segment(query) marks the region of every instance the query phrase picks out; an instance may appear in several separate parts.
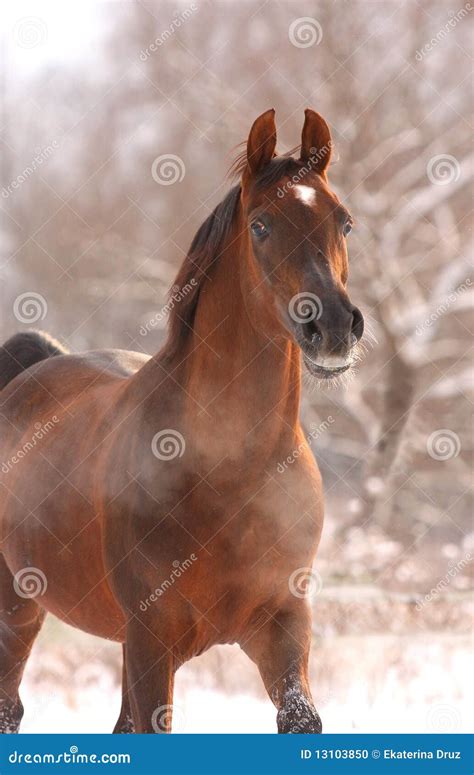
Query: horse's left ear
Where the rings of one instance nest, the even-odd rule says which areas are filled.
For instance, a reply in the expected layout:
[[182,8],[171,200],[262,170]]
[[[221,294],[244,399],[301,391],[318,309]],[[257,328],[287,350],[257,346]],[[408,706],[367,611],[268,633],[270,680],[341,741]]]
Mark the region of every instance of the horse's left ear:
[[324,173],[330,161],[332,146],[331,136],[329,126],[321,115],[310,109],[305,109],[305,120],[302,132],[302,141],[300,158],[305,163],[309,163],[312,169],[320,174]]
[[276,136],[275,113],[275,109],[270,109],[263,113],[254,121],[249,134],[247,145],[247,162],[250,173],[254,175],[263,169],[271,160],[275,151],[277,136]]

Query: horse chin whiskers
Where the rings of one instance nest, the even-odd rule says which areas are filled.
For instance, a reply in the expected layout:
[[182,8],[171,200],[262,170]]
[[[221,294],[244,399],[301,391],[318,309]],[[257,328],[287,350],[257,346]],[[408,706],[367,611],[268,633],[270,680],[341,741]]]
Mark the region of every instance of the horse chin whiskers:
[[341,387],[346,387],[353,378],[355,372],[352,364],[346,371],[332,375],[332,376],[322,378],[318,377],[315,377],[318,387],[330,390],[338,389]]

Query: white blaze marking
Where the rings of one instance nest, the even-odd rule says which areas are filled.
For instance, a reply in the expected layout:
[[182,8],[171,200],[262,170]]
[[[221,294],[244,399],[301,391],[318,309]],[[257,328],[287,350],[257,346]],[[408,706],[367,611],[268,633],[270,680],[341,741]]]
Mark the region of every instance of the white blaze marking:
[[316,200],[316,191],[311,187],[304,185],[299,184],[294,186],[295,196],[301,201],[305,204],[310,206],[314,204]]

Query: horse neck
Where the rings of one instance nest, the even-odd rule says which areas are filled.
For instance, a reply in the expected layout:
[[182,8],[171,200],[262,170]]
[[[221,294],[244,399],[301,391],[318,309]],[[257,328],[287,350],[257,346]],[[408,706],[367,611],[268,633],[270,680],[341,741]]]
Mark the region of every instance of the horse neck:
[[294,439],[299,423],[301,368],[298,348],[289,339],[272,337],[269,333],[268,288],[263,286],[255,265],[243,224],[238,218],[221,254],[202,281],[192,330],[187,337],[185,346],[163,365],[159,354],[154,359],[161,370],[164,366],[172,375],[171,390],[178,391],[181,386],[181,412],[196,434],[202,433],[207,438],[219,436],[223,449],[234,446],[242,451],[256,445],[260,439],[266,455],[275,453],[279,446],[287,447]]

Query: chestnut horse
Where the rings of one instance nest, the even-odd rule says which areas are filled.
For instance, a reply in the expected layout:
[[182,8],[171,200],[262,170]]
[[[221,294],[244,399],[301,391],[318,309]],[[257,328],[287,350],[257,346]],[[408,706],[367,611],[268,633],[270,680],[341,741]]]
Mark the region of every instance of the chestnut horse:
[[[179,290],[171,306],[169,335],[164,348],[153,357],[120,349],[70,354],[44,333],[17,333],[0,350],[2,503],[0,509],[0,729],[5,732],[17,732],[23,711],[18,689],[27,658],[47,612],[83,631],[124,644],[122,708],[115,732],[170,732],[176,668],[216,644],[238,644],[256,664],[276,709],[278,732],[320,733],[321,722],[312,700],[308,677],[311,625],[310,604],[299,584],[311,568],[322,530],[323,508],[321,477],[299,422],[301,359],[311,374],[325,380],[350,368],[364,320],[347,295],[348,258],[345,238],[351,227],[351,217],[329,186],[326,173],[331,153],[330,131],[322,116],[306,109],[300,157],[277,156],[274,111],[269,109],[254,121],[239,167],[240,181],[199,228],[175,282]],[[293,462],[280,474],[276,469],[291,455]]]

